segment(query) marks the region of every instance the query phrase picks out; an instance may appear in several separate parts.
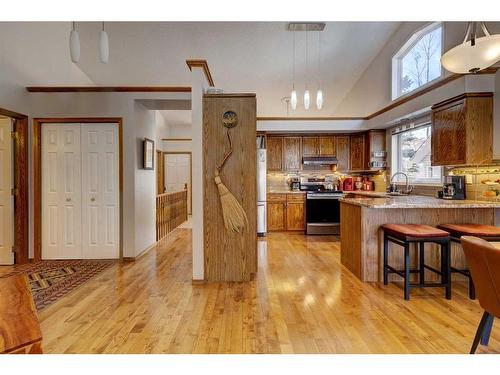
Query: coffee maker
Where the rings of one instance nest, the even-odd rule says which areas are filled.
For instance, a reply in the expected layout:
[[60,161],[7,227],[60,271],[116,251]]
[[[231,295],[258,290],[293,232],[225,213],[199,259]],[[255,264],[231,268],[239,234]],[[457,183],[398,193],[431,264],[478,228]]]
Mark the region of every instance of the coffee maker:
[[450,200],[466,200],[465,183],[465,176],[444,176],[444,181],[442,193],[442,198]]

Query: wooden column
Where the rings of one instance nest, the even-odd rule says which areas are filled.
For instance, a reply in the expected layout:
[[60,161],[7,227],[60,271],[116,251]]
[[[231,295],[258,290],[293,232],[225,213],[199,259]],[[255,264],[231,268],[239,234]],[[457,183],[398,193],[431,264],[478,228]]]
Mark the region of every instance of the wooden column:
[[[205,281],[249,281],[257,269],[256,205],[256,99],[255,94],[234,94],[208,95],[203,96],[203,159],[204,203],[204,251]],[[238,117],[238,125],[230,130],[233,146],[233,153],[225,165],[221,175],[222,180],[242,206],[248,216],[249,224],[242,234],[227,232],[224,226],[218,190],[214,180],[214,174],[216,167],[222,160],[229,147],[225,128],[222,121],[223,114],[227,111],[234,111]]]

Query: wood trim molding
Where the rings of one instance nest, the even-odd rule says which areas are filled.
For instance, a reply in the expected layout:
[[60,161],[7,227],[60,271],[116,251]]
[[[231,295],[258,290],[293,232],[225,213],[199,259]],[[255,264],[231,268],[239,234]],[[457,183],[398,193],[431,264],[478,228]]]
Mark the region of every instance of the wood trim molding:
[[188,141],[192,141],[192,138],[163,138],[160,140],[165,141],[182,141],[180,142]]
[[26,90],[31,93],[66,93],[101,92],[99,93],[106,92],[191,92],[191,87],[183,86],[31,86],[26,88]]
[[41,260],[41,245],[42,233],[41,229],[42,211],[41,207],[42,193],[42,183],[41,146],[42,142],[41,135],[41,125],[44,123],[58,124],[56,123],[114,123],[118,126],[119,156],[119,180],[120,224],[120,256],[123,257],[123,119],[120,117],[92,117],[88,118],[85,117],[81,118],[33,118],[33,142],[32,146],[33,154],[33,189],[34,211],[34,260],[37,261]]
[[313,117],[269,117],[262,116],[264,117],[257,117],[257,121],[313,121],[328,121],[332,120],[336,121],[343,120],[364,120],[367,118],[365,117],[337,117],[333,116]]
[[435,104],[430,108],[435,109],[444,106],[445,106],[458,100],[473,97],[493,97],[495,93],[491,92],[477,92],[473,93],[466,93],[450,98],[438,103]]
[[[305,121],[312,121],[316,120],[319,121],[332,120],[336,121],[341,120],[369,120],[410,101],[414,99],[449,83],[464,76],[470,74],[452,74],[413,93],[394,101],[385,107],[365,117],[291,117],[257,117],[257,121],[281,121],[285,120],[292,121],[298,120]],[[474,74],[494,74],[498,71],[499,67],[490,67]]]
[[187,59],[186,62],[187,65],[192,72],[192,70],[193,66],[194,67],[202,68],[204,72],[206,78],[210,86],[215,86],[211,73],[209,69],[207,60],[201,59]]
[[29,142],[28,129],[28,116],[6,109],[0,108],[0,115],[14,119],[13,130],[18,134],[14,144],[14,181],[16,192],[14,196],[14,232],[15,264],[27,263],[29,260],[29,179],[28,166],[28,146]]

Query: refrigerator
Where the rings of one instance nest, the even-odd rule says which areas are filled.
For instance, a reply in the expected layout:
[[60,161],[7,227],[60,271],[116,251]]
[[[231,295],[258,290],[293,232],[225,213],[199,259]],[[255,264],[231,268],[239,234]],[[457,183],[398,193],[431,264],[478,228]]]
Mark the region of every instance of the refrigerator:
[[267,165],[266,158],[267,156],[265,148],[258,148],[257,151],[257,236],[265,236],[267,229],[267,204],[266,200],[267,194],[267,187],[266,183]]

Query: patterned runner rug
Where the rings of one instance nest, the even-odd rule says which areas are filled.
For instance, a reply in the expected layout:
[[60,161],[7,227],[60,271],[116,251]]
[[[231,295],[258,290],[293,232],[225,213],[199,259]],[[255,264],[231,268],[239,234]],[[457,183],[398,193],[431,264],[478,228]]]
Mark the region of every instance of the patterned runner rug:
[[38,310],[40,310],[48,306],[83,284],[112,265],[117,262],[114,260],[57,260],[53,261],[41,261],[36,263],[20,266],[10,273],[0,277],[3,278],[9,277],[18,274],[26,274],[30,283],[31,288],[35,304]]

